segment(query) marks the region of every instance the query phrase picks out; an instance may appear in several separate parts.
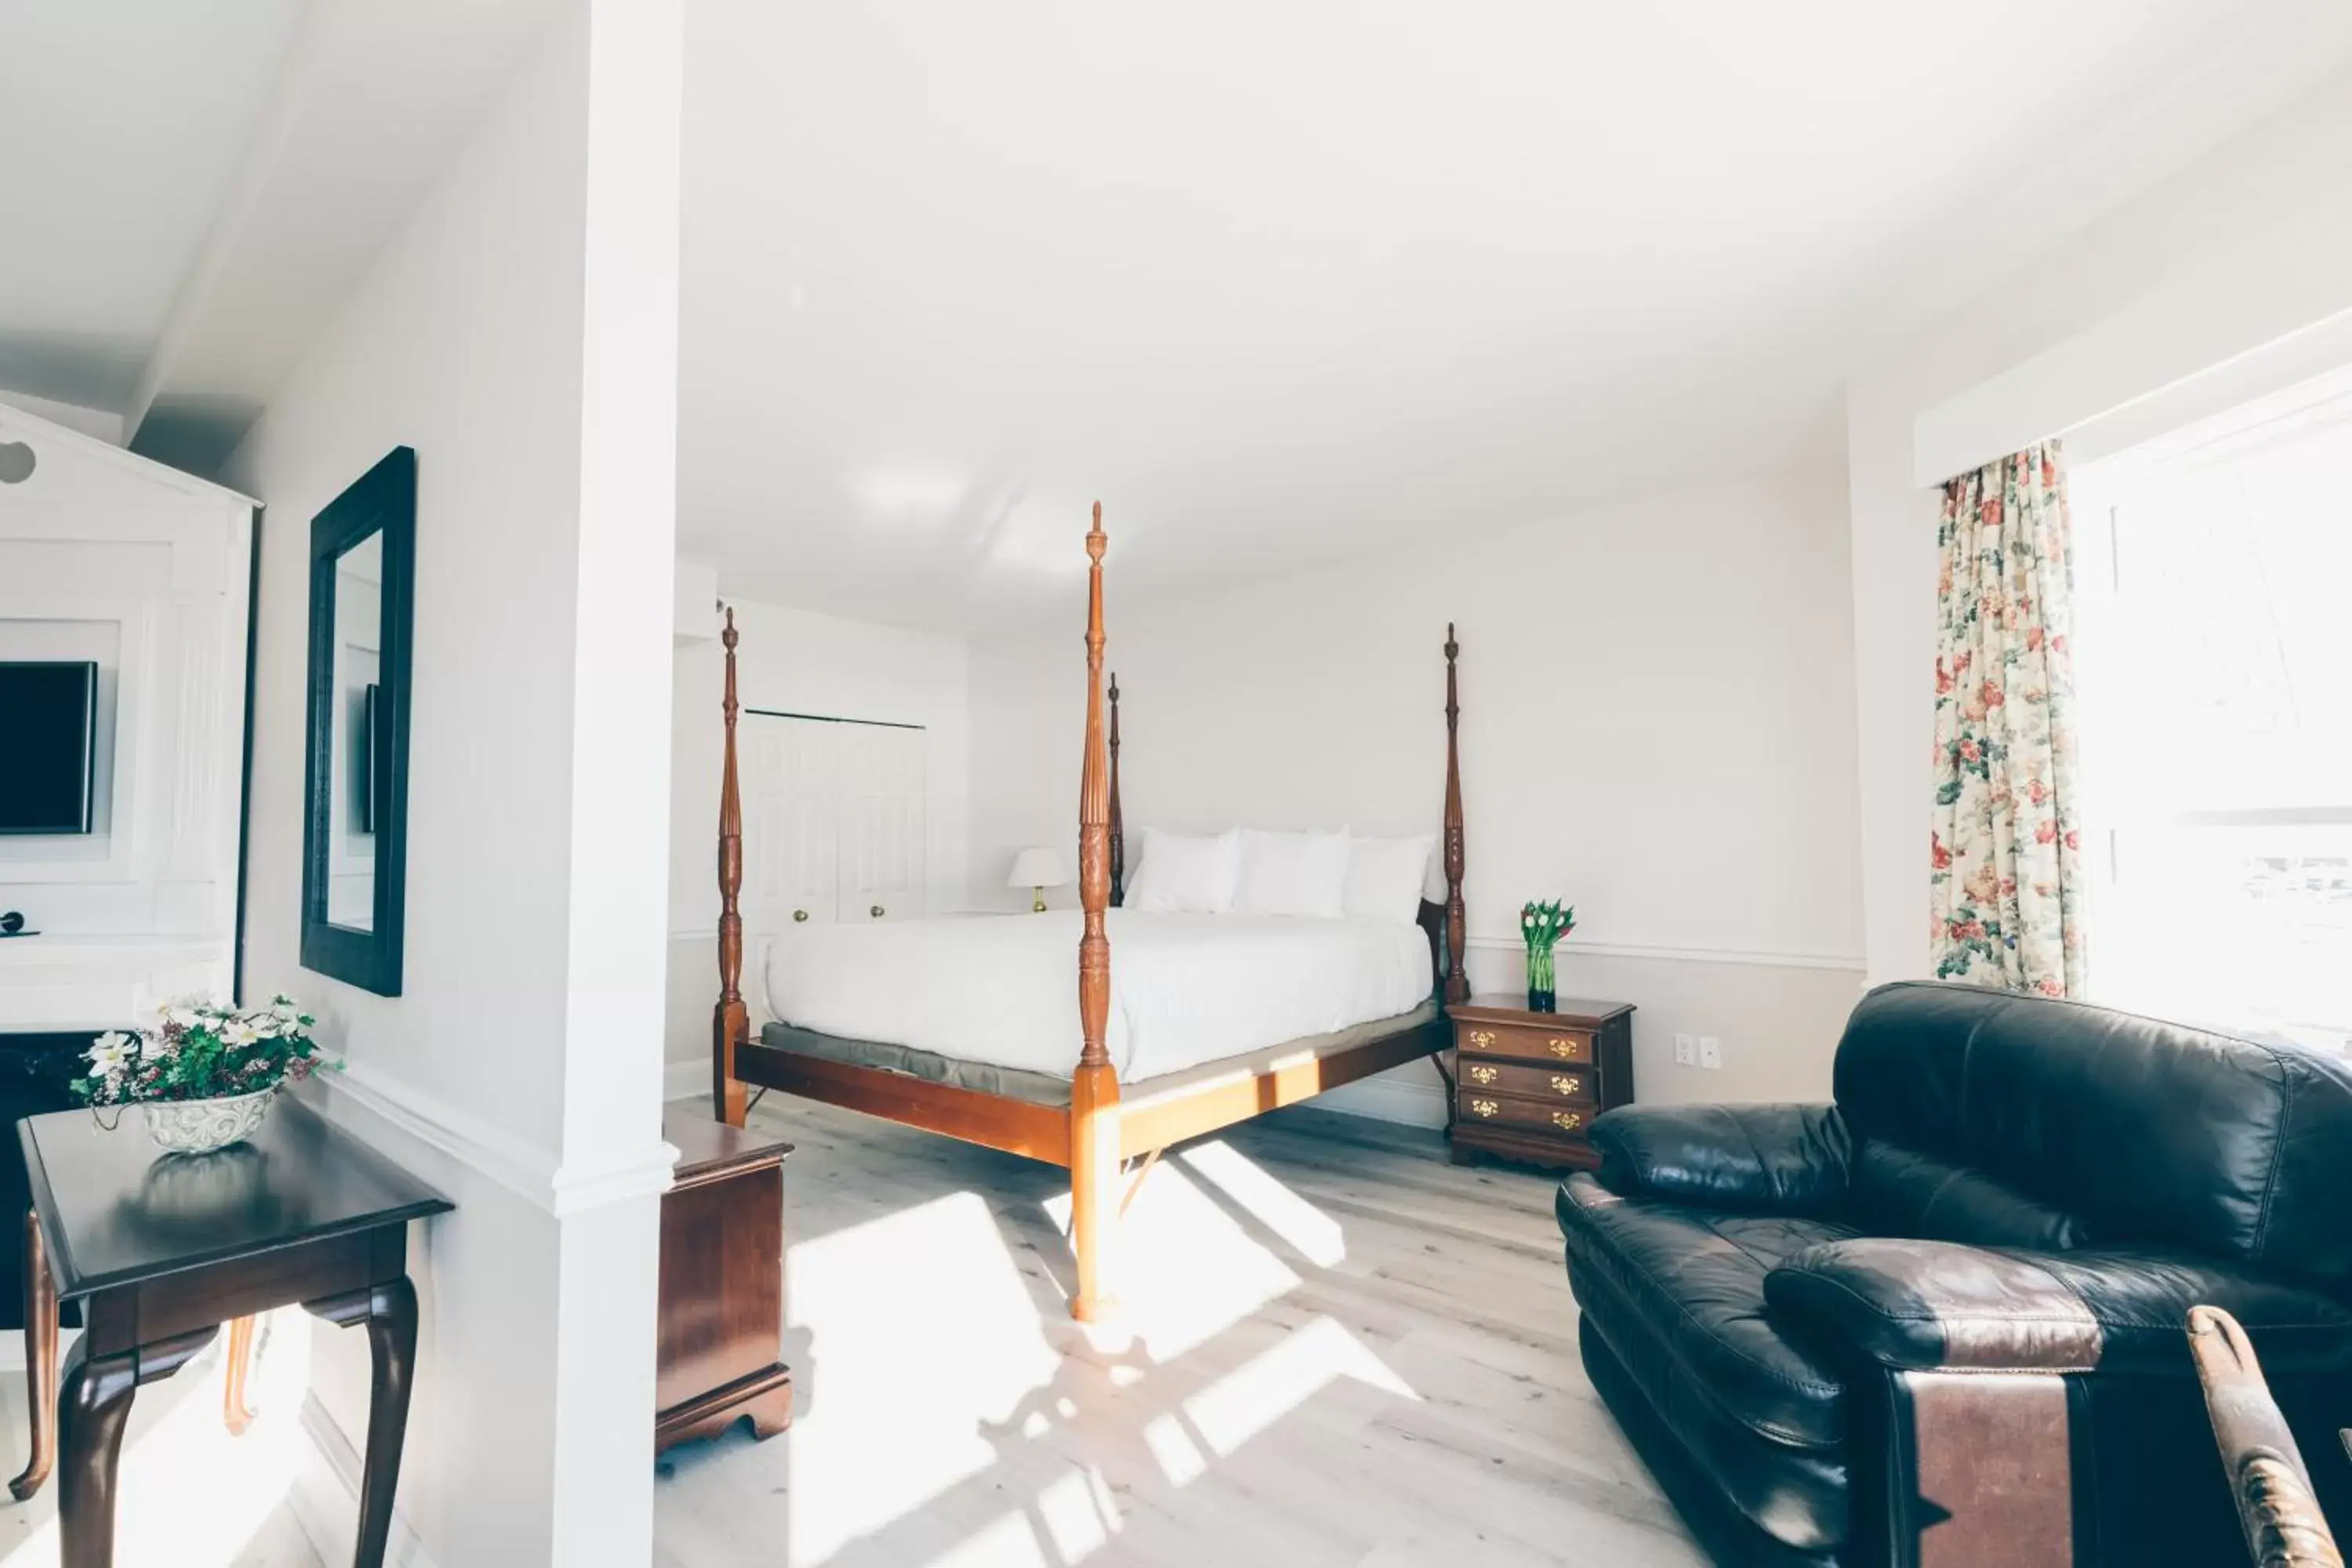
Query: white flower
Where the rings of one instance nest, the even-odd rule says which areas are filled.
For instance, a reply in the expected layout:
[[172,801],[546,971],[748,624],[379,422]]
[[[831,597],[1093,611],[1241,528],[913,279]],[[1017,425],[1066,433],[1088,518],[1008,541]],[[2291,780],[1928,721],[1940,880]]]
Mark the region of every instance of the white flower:
[[250,1047],[262,1037],[254,1026],[241,1018],[230,1020],[222,1026],[220,1034],[223,1043],[232,1047]]
[[169,1040],[160,1033],[142,1033],[138,1037],[139,1054],[142,1060],[151,1062],[157,1061],[173,1054],[173,1047]]
[[292,1021],[298,1016],[299,1008],[290,997],[281,994],[274,998],[268,1011],[275,1017],[283,1021]]
[[110,1032],[96,1040],[87,1053],[87,1058],[95,1072],[105,1078],[113,1078],[124,1071],[130,1064],[130,1038],[118,1032]]

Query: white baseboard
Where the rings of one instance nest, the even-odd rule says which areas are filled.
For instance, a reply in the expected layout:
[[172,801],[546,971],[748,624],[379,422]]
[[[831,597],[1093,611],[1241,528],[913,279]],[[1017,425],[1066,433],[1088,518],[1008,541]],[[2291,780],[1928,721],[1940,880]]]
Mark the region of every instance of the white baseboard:
[[[298,1423],[304,1438],[299,1462],[287,1493],[288,1505],[321,1561],[329,1563],[350,1561],[358,1529],[358,1499],[362,1470],[361,1455],[320,1403],[314,1392],[304,1394]],[[405,1520],[395,1508],[384,1560],[388,1568],[435,1568],[434,1563]]]
[[1441,1085],[1376,1076],[1340,1086],[1307,1102],[1318,1108],[1367,1118],[1433,1129],[1444,1128],[1447,1121],[1446,1096]]
[[665,1065],[663,1099],[667,1102],[709,1095],[711,1089],[711,1064],[707,1059],[671,1060]]

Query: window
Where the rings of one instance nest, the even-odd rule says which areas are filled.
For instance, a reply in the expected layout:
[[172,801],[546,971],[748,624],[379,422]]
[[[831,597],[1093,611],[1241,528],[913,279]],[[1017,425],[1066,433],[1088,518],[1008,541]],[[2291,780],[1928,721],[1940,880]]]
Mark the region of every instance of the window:
[[2089,984],[2094,1000],[2339,1050],[2352,1049],[2352,374],[2341,373],[2079,468],[2072,484],[2075,561],[2077,711],[2093,888]]

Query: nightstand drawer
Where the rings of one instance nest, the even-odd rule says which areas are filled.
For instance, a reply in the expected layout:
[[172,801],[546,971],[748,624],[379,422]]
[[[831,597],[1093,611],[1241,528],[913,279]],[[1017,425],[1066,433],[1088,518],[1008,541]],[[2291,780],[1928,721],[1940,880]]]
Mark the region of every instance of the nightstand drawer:
[[1557,1099],[1548,1100],[1485,1091],[1465,1085],[1458,1093],[1457,1123],[1466,1126],[1488,1125],[1537,1131],[1554,1136],[1583,1138],[1596,1111],[1590,1102],[1564,1103]]
[[1574,1101],[1591,1107],[1598,1104],[1597,1077],[1589,1068],[1569,1063],[1558,1068],[1475,1058],[1467,1056],[1459,1065],[1459,1084],[1464,1094],[1503,1094],[1557,1102]]
[[1464,1054],[1533,1062],[1587,1065],[1594,1061],[1594,1037],[1592,1032],[1563,1027],[1532,1026],[1496,1022],[1461,1020],[1456,1023],[1455,1044]]

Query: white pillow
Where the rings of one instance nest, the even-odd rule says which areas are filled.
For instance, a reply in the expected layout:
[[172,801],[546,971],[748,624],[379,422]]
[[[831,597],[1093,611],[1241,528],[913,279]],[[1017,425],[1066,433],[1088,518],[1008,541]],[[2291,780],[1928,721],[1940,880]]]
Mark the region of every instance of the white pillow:
[[1336,832],[1288,833],[1240,829],[1240,876],[1234,908],[1247,913],[1336,918],[1342,914],[1349,856],[1349,835],[1345,827]]
[[1352,840],[1343,898],[1343,913],[1351,918],[1370,918],[1411,924],[1416,921],[1437,836],[1432,834],[1402,838],[1356,838]]
[[1147,827],[1142,834],[1141,859],[1122,907],[1144,912],[1183,912],[1224,913],[1234,909],[1239,860],[1239,830],[1231,829],[1215,836],[1188,836]]

